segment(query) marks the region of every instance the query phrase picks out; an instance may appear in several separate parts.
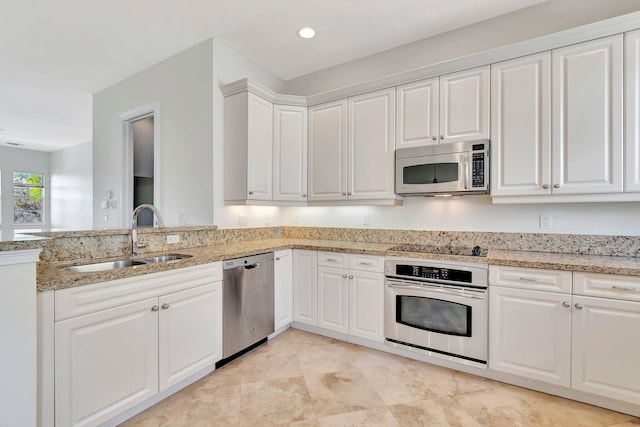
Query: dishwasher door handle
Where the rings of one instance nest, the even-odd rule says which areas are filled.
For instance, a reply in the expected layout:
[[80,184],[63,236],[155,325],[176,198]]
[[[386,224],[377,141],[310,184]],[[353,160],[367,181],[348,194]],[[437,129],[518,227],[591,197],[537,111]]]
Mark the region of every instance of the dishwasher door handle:
[[244,266],[244,270],[245,269],[249,270],[252,269],[259,267],[261,263],[257,263],[253,264]]

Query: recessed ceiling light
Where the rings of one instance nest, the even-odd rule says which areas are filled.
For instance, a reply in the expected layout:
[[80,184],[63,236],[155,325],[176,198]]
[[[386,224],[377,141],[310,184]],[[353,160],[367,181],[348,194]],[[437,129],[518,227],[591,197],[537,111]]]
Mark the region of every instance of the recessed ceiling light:
[[306,28],[303,28],[298,31],[298,35],[302,38],[306,39],[310,39],[314,37],[316,35],[316,31],[312,28],[308,27],[304,27]]

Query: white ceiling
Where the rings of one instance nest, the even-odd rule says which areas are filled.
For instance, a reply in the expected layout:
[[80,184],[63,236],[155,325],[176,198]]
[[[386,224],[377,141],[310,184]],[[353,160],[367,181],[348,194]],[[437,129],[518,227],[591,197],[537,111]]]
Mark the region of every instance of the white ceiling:
[[[10,142],[21,143],[23,148],[51,151],[91,140],[91,95],[174,54],[210,37],[223,38],[238,50],[285,81],[303,75],[539,3],[547,0],[66,0],[0,0],[0,130],[0,146]],[[303,26],[312,26],[318,31],[315,40],[301,40],[295,32]]]

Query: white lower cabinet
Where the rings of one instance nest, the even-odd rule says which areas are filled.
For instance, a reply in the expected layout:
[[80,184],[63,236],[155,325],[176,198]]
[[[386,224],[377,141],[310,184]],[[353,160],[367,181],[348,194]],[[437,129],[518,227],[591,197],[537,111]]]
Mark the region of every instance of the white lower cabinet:
[[277,330],[291,324],[293,317],[292,309],[293,299],[293,253],[292,249],[274,251],[275,262],[274,265],[274,329]]
[[57,426],[95,426],[110,419],[214,364],[222,357],[222,271],[220,262],[211,267],[199,266],[56,291],[55,354],[55,422]]
[[317,251],[307,250],[293,250],[293,320],[297,322],[317,327]]
[[[298,262],[297,252],[302,252],[303,260],[309,257],[308,251],[294,251],[294,320],[312,326],[381,343],[384,341],[383,322],[384,280],[384,258],[379,256],[340,253],[319,251],[317,255],[317,275],[315,280],[309,270],[310,262]],[[310,316],[303,314],[315,311],[316,321],[312,321]],[[317,290],[313,292],[314,285]]]
[[[640,340],[636,337],[640,326],[640,278],[614,275],[490,266],[490,285],[489,368],[496,370],[632,404],[640,403],[640,371],[636,367],[640,356]],[[561,279],[552,286],[558,288],[557,292],[539,291],[537,287],[550,288],[550,280],[553,276]]]

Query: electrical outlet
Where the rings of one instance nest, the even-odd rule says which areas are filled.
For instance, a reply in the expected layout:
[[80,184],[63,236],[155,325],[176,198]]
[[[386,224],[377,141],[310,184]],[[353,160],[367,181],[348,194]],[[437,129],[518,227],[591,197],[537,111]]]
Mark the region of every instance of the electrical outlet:
[[175,244],[180,242],[180,235],[167,235],[166,238],[166,243],[169,244]]
[[271,216],[268,214],[266,214],[265,217],[265,226],[270,226],[271,224]]
[[551,215],[541,214],[539,217],[539,228],[542,229],[550,229],[551,227]]
[[363,217],[363,225],[365,226],[369,226],[370,224],[370,215],[367,213],[365,213]]
[[179,212],[177,216],[177,221],[179,225],[186,225],[188,222],[188,213],[186,212]]
[[239,215],[239,226],[242,227],[246,227],[248,224],[248,219],[246,214],[241,214],[243,215]]

